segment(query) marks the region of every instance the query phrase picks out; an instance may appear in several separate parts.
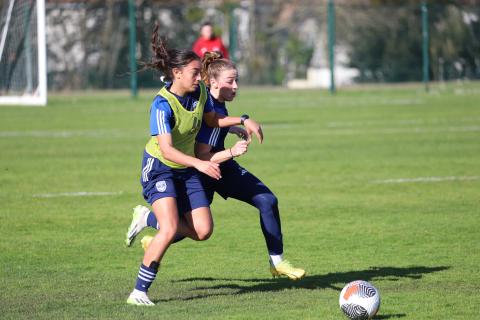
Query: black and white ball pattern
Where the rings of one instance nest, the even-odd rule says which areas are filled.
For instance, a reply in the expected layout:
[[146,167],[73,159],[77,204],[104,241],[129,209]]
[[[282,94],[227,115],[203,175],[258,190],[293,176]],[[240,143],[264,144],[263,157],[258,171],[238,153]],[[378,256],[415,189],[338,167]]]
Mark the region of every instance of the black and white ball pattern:
[[363,320],[369,319],[377,313],[380,305],[380,296],[378,290],[371,284],[365,281],[358,280],[348,283],[341,292],[339,301],[341,309],[348,318],[354,320]]
[[346,303],[341,306],[342,311],[351,319],[354,320],[361,320],[368,319],[369,317],[367,310],[360,306],[359,305]]

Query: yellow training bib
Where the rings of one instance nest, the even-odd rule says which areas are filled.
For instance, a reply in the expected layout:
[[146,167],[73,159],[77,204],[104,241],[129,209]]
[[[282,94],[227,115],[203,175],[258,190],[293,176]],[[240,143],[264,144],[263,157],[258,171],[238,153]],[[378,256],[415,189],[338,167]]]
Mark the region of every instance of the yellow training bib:
[[[173,112],[175,120],[175,124],[171,132],[173,144],[174,148],[187,155],[195,157],[194,148],[196,136],[201,127],[205,103],[207,99],[207,94],[205,86],[203,82],[200,82],[200,97],[197,105],[193,111],[189,111],[184,108],[175,96],[164,87],[157,93],[167,100]],[[179,169],[186,168],[186,166],[170,161],[164,158],[159,147],[157,137],[152,135],[146,146],[146,152],[152,156],[159,159],[163,163],[169,167]]]

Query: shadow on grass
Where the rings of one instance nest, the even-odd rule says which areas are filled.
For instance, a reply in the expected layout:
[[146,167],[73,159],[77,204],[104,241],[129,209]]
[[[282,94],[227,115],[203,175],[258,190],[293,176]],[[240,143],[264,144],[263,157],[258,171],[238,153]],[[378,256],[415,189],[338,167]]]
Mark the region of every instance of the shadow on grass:
[[[177,280],[171,282],[225,282],[223,283],[204,286],[197,286],[192,290],[199,291],[206,291],[197,294],[157,300],[157,302],[164,302],[178,300],[190,300],[199,299],[217,296],[236,295],[249,293],[271,291],[271,292],[280,291],[287,289],[332,289],[340,291],[345,283],[355,280],[360,280],[370,281],[379,279],[393,281],[397,281],[401,278],[419,279],[426,274],[443,271],[451,268],[447,266],[430,267],[418,266],[401,268],[395,267],[375,267],[365,270],[344,272],[330,273],[323,275],[307,275],[304,279],[297,281],[293,281],[285,278],[277,279],[265,279],[267,278],[253,279],[219,278],[207,277],[196,277]],[[375,319],[386,319],[406,316],[402,314],[395,315],[383,315]],[[339,283],[342,287],[334,285]]]
[[375,320],[386,319],[401,318],[406,317],[406,314],[391,314],[389,315],[378,315],[373,317],[372,319]]

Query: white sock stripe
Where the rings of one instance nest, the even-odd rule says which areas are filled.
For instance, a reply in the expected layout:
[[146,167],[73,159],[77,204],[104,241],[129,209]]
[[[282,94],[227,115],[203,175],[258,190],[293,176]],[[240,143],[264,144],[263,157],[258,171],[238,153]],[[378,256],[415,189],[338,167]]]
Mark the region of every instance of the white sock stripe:
[[146,278],[149,279],[151,279],[153,281],[155,279],[156,275],[152,275],[148,274],[141,270],[139,271],[139,275],[141,275]]
[[150,271],[145,269],[146,268],[141,267],[140,270],[141,271],[142,271],[153,276],[156,276],[156,273]]
[[145,272],[140,271],[139,274],[139,276],[141,276],[146,279],[150,279],[148,280],[151,281],[155,280],[155,276],[153,276],[143,273]]
[[143,274],[148,277],[153,277],[153,279],[156,275],[157,274],[148,271],[142,268],[140,268],[139,273]]
[[148,272],[142,269],[140,269],[139,274],[140,274],[145,277],[148,278],[152,278],[152,280],[155,279],[156,275]]
[[155,276],[151,276],[146,274],[141,271],[139,271],[138,275],[148,280],[149,281],[153,281],[155,278]]
[[138,278],[139,278],[144,281],[150,283],[152,283],[154,279],[149,279],[145,278],[141,275],[139,273]]

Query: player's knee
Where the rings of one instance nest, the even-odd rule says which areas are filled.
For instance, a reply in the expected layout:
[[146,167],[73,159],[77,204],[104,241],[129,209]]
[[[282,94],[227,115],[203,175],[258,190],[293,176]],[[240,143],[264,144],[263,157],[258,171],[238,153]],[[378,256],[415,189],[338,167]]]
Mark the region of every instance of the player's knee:
[[253,199],[255,205],[261,212],[264,211],[268,211],[272,209],[274,207],[278,206],[278,200],[276,196],[272,193],[263,193],[255,196]]
[[198,236],[198,241],[205,241],[209,239],[212,233],[210,232],[207,232],[203,233],[199,233]]
[[205,226],[203,227],[198,230],[197,231],[198,240],[200,241],[204,241],[209,239],[213,232],[213,224],[211,225]]
[[172,222],[171,223],[167,223],[163,225],[159,232],[163,234],[164,237],[170,241],[173,241],[175,238],[177,234],[178,227],[178,223]]

